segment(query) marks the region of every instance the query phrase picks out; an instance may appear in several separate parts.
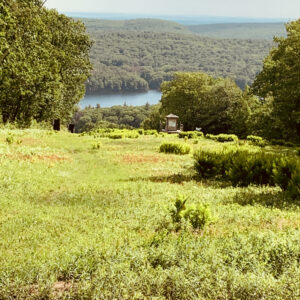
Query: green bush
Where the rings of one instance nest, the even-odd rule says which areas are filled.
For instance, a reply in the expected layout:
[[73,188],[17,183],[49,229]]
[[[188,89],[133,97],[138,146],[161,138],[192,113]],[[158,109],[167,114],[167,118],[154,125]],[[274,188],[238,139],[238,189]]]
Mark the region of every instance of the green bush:
[[266,145],[266,141],[261,137],[252,135],[248,135],[246,139],[252,144],[257,146],[264,147]]
[[124,132],[124,136],[127,138],[139,138],[139,136],[140,136],[138,132],[134,130],[128,130]]
[[82,134],[92,136],[95,138],[108,138],[113,139],[132,138],[138,138],[140,135],[138,131],[139,130],[120,129],[105,128],[101,128],[94,131],[92,131]]
[[300,200],[300,167],[298,163],[298,167],[294,169],[291,175],[291,178],[288,183],[287,188],[287,193],[291,198]]
[[295,198],[300,197],[300,164],[299,159],[295,158],[291,158],[287,156],[283,156],[278,158],[275,163],[273,161],[273,175],[274,183],[280,186],[283,190],[287,191],[287,193],[291,198]]
[[232,184],[236,186],[247,186],[251,184],[264,185],[269,185],[273,186],[277,185],[292,198],[300,197],[300,163],[298,158],[294,156],[282,155],[264,152],[263,151],[251,153],[249,151],[241,150],[231,150],[229,151],[217,152],[199,151],[193,155],[195,160],[194,166],[198,174],[203,178],[212,178],[210,177],[220,178],[231,181]]
[[251,184],[266,185],[274,185],[273,174],[273,163],[276,156],[268,154],[263,152],[259,152],[250,154],[249,152],[245,151],[239,151],[232,155],[229,159],[227,167],[225,172],[227,178],[231,181],[233,185],[243,186],[247,186]]
[[96,142],[92,144],[92,148],[93,150],[97,150],[100,149],[102,144],[100,143],[102,142],[97,141],[99,142]]
[[285,146],[288,147],[297,147],[297,145],[291,142],[285,142]]
[[249,141],[256,143],[259,142],[263,141],[263,138],[258,136],[252,135],[248,135],[246,139]]
[[216,135],[210,134],[206,134],[205,138],[220,142],[238,142],[238,137],[236,135],[230,134],[222,134]]
[[170,211],[170,213],[173,223],[177,223],[181,221],[184,216],[184,212],[186,209],[185,203],[187,202],[188,198],[183,196],[184,195],[178,195],[175,201],[174,206]]
[[144,135],[153,135],[158,134],[157,130],[144,130]]
[[228,154],[221,154],[217,152],[213,152],[201,151],[201,150],[194,154],[195,163],[194,166],[198,174],[201,178],[209,178],[218,176],[222,176],[221,177],[225,175],[225,165]]
[[159,152],[168,153],[178,154],[182,155],[189,154],[191,149],[189,145],[174,143],[164,142],[166,143],[161,144],[159,150]]
[[14,142],[14,136],[12,135],[8,135],[6,138],[6,143],[10,145],[11,144]]
[[120,139],[124,138],[124,134],[122,133],[109,133],[107,136],[108,138],[113,139]]
[[213,219],[212,216],[211,211],[208,205],[206,204],[200,204],[196,206],[190,206],[185,213],[184,216],[191,224],[194,229],[203,229],[205,226],[210,224]]
[[209,206],[207,204],[191,205],[187,206],[186,203],[188,199],[182,195],[178,195],[175,201],[174,206],[170,211],[171,217],[173,222],[176,226],[176,230],[181,229],[181,223],[183,219],[187,220],[192,226],[195,229],[203,229],[207,225],[211,223],[213,219]]
[[181,131],[183,132],[179,132],[178,137],[181,138],[193,139],[197,138],[197,132],[193,131],[185,131],[187,132]]
[[272,145],[275,145],[289,147],[296,147],[298,146],[294,144],[294,143],[280,139],[271,139],[270,141]]
[[138,128],[138,132],[140,135],[144,135],[144,129],[140,128],[139,130]]

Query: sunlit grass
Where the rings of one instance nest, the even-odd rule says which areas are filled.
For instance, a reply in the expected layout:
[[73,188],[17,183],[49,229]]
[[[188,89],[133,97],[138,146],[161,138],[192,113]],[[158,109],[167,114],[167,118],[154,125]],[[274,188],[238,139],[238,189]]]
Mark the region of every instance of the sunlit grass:
[[[265,187],[233,188],[229,183],[210,180],[195,180],[192,153],[198,149],[221,148],[227,145],[201,138],[196,145],[192,140],[181,141],[175,136],[141,136],[137,139],[123,139],[117,140],[35,130],[17,131],[1,130],[0,135],[0,293],[0,298],[19,297],[41,297],[46,294],[51,298],[68,297],[107,299],[139,299],[155,297],[159,299],[226,298],[242,299],[277,298],[296,299],[299,288],[296,281],[299,277],[300,217],[299,208],[290,204],[285,204],[277,187]],[[187,195],[189,203],[208,203],[215,218],[214,222],[199,232],[189,228],[176,232],[169,230],[170,220],[169,210],[178,194]],[[187,143],[192,149],[191,154],[183,156],[159,153],[159,145],[164,141]],[[20,143],[7,144],[6,137],[12,133]],[[102,145],[99,149],[92,149],[93,142],[100,140]],[[59,288],[58,282],[64,282],[64,288]]]

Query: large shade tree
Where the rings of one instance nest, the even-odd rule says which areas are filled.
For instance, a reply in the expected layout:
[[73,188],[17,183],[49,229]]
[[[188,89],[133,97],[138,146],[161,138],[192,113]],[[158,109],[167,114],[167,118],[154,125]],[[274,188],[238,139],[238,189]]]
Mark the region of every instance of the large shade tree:
[[273,105],[273,110],[272,114],[278,125],[278,129],[277,136],[283,138],[300,141],[300,18],[299,20],[291,22],[286,25],[287,34],[287,38],[276,38],[274,39],[277,44],[270,52],[269,56],[265,60],[262,72],[257,77],[253,85],[253,89],[256,94],[262,97],[262,100],[270,96],[274,98]]
[[196,127],[201,127],[205,133],[235,133],[241,136],[246,135],[246,120],[248,116],[248,107],[243,96],[241,89],[237,86],[233,80],[226,78],[215,78],[203,73],[176,73],[172,81],[163,83],[161,87],[162,92],[161,107],[161,111],[163,115],[174,113],[178,115],[186,130],[195,130]]
[[91,67],[88,56],[91,42],[82,23],[71,19],[53,10],[48,10],[43,6],[45,1],[37,0],[2,0],[0,4],[0,107],[3,122],[18,122],[26,125],[33,119],[40,121],[67,117],[84,94],[84,84],[89,75]]

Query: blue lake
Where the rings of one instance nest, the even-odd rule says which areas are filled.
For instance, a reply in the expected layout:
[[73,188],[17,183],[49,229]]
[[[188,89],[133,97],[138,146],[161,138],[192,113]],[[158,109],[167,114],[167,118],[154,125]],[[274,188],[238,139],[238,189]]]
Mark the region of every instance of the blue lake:
[[79,105],[82,109],[88,106],[96,107],[98,103],[102,107],[109,107],[117,105],[124,105],[125,102],[128,105],[139,106],[144,105],[148,102],[150,104],[157,104],[161,98],[161,92],[155,90],[151,90],[144,93],[129,93],[119,94],[97,95],[86,95],[83,100],[80,101]]

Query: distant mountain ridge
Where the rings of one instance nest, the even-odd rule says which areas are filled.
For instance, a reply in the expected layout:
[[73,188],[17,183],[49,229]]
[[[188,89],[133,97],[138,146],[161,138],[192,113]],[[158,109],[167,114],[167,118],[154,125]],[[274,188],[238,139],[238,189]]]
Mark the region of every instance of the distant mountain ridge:
[[94,94],[147,91],[149,89],[159,89],[162,82],[172,79],[174,72],[197,72],[201,71],[217,77],[230,77],[242,88],[252,83],[255,77],[261,70],[263,61],[273,44],[272,39],[273,35],[281,35],[284,31],[284,23],[254,24],[228,24],[187,26],[171,21],[151,19],[115,20],[81,19],[85,24],[94,42],[90,55],[93,66],[92,75],[86,85],[88,93]]
[[86,19],[81,19],[85,24],[89,31],[93,32],[93,33],[101,31],[118,31],[116,32],[125,31],[140,31],[155,32],[186,33],[184,34],[192,33],[189,28],[183,25],[176,22],[148,18],[146,19],[119,20],[110,20],[90,19]]
[[234,23],[284,23],[289,21],[289,19],[273,18],[256,18],[234,17],[206,16],[196,16],[174,15],[163,15],[141,14],[128,14],[106,13],[95,13],[73,12],[64,12],[67,16],[78,18],[100,19],[107,20],[121,20],[144,19],[150,18],[153,19],[157,19],[176,22],[185,25],[215,24]]
[[163,32],[185,34],[195,34],[207,37],[226,39],[259,39],[272,40],[274,36],[285,36],[285,23],[236,23],[220,24],[196,25],[186,26],[176,22],[149,18],[145,19],[117,20],[110,20],[78,18],[84,22],[90,32],[97,33],[95,32],[111,31],[118,32],[122,31],[159,32]]
[[218,38],[226,38],[233,39],[231,38],[242,39],[263,39],[272,40],[274,36],[286,36],[285,27],[284,23],[230,23],[226,24],[218,24],[202,25],[198,25],[186,26],[192,32],[204,36]]

